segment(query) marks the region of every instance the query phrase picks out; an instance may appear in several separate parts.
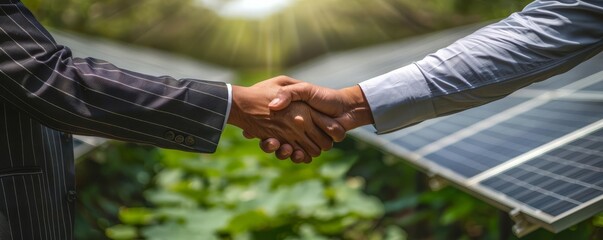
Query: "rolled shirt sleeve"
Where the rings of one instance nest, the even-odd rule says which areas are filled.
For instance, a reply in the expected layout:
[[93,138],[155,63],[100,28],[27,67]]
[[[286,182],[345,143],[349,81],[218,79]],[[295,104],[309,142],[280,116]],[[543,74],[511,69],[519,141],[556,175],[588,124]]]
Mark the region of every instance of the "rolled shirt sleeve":
[[501,21],[485,27],[426,57],[422,60],[359,84],[367,98],[372,111],[378,133],[387,133],[434,117],[446,115],[484,104],[502,98],[519,89],[531,84],[565,72],[603,50],[603,1],[536,1],[526,6],[523,11],[516,13]]

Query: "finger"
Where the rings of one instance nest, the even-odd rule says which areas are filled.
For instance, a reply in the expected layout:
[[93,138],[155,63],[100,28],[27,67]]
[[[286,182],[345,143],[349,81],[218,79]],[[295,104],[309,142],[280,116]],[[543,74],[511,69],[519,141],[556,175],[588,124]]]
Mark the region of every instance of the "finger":
[[260,147],[264,152],[268,153],[272,153],[279,149],[280,145],[281,145],[279,140],[274,138],[269,138],[260,142]]
[[276,152],[276,157],[281,160],[286,160],[284,159],[290,158],[293,153],[293,147],[289,144],[282,144],[278,150]]
[[308,153],[301,148],[299,143],[297,141],[293,141],[295,142],[291,143],[293,150],[293,152],[291,156],[291,160],[295,163],[303,163],[309,157]]
[[245,131],[243,131],[243,136],[248,139],[253,139],[254,137],[253,135]]
[[304,159],[303,163],[304,162],[306,164],[308,164],[312,162],[313,158],[309,156],[305,156]]
[[293,101],[308,101],[311,97],[314,90],[314,85],[303,83],[299,83],[282,87],[278,90],[276,97],[269,103],[269,108],[276,111],[281,110],[287,107]]
[[301,150],[297,150],[292,154],[291,159],[294,163],[301,163],[305,161],[308,156],[302,151]]
[[306,129],[306,133],[309,139],[323,151],[325,151],[330,150],[333,146],[333,141],[330,136],[329,136],[315,124],[313,123],[312,125],[307,127]]
[[301,81],[290,77],[288,76],[282,75],[274,78],[275,81],[278,85],[285,86],[299,83],[303,82]]
[[[340,142],[344,139],[346,135],[346,131],[344,127],[336,120],[329,117],[319,112],[315,111],[310,111],[311,115],[314,125],[318,127],[322,132],[322,133],[327,135],[332,140],[329,144],[332,148],[332,141],[338,142]],[[325,149],[323,145],[320,145],[322,149],[326,151],[331,148]]]
[[302,150],[309,156],[307,157],[319,157],[322,152],[321,148],[316,144],[308,137],[306,136],[302,138],[300,146],[301,145],[303,146]]
[[[330,141],[330,138],[327,136],[317,137],[321,134],[317,132],[319,131],[313,123],[306,120],[301,116],[294,117],[294,122],[297,127],[300,131],[297,137],[296,144],[300,146],[302,150],[310,156],[315,157],[319,156],[321,152],[321,148],[314,141]],[[312,139],[308,136],[307,132],[312,132],[312,134],[316,139]]]

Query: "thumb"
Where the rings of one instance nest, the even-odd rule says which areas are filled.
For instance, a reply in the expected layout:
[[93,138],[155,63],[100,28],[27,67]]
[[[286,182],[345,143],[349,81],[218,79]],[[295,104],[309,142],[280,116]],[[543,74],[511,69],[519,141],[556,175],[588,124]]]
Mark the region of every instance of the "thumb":
[[311,97],[314,87],[313,85],[306,83],[298,83],[281,87],[277,93],[276,97],[271,101],[268,107],[272,110],[277,111],[281,110],[289,106],[292,101],[308,101]]

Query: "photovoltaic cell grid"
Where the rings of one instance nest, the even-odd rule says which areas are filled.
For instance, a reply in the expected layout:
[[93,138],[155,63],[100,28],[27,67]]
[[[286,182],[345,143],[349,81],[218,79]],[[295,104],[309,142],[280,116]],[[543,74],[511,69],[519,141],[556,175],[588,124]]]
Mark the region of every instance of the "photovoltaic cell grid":
[[557,148],[481,182],[480,184],[490,189],[500,192],[517,201],[544,212],[552,217],[557,216],[588,202],[599,196],[603,195],[603,130],[599,130],[593,133],[578,139],[566,145]]
[[528,100],[525,98],[510,97],[494,102],[490,103],[487,108],[476,108],[468,110],[460,114],[456,114],[440,119],[430,120],[432,121],[420,124],[403,131],[399,131],[395,139],[389,139],[394,143],[401,146],[410,151],[415,151],[442,138],[483,120],[504,110]]
[[595,122],[603,118],[603,102],[565,101],[552,101],[511,118],[492,127],[476,133],[473,136],[460,140],[424,157],[465,177],[469,178],[531,150]]
[[585,88],[585,90],[592,91],[602,91],[603,93],[603,82],[599,82],[597,83],[596,83],[590,86]]

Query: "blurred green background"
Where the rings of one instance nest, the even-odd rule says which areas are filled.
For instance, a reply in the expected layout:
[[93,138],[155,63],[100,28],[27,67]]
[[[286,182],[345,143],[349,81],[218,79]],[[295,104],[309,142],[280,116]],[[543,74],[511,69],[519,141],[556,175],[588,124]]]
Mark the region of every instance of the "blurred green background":
[[[515,239],[510,230],[512,224],[506,213],[451,187],[434,192],[428,190],[426,176],[396,158],[382,153],[360,141],[349,139],[336,145],[334,150],[324,154],[309,165],[295,165],[287,161],[281,161],[260,151],[257,140],[244,140],[239,129],[228,127],[222,137],[218,152],[210,155],[179,152],[113,141],[77,161],[77,181],[79,197],[75,236],[80,239],[278,239]],[[278,12],[260,17],[225,15],[218,9],[239,0],[184,0],[174,1],[152,0],[23,0],[45,26],[169,51],[235,69],[238,74],[237,84],[250,85],[265,78],[284,73],[287,69],[331,52],[374,45],[456,26],[501,18],[524,7],[530,1],[520,0],[294,0]],[[539,230],[524,239],[602,239],[603,214],[588,220],[558,234]]]

